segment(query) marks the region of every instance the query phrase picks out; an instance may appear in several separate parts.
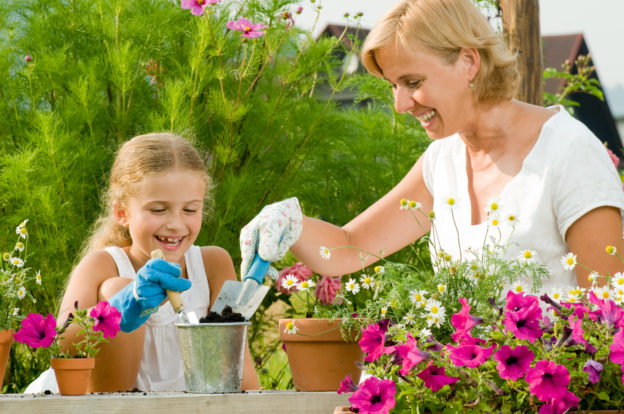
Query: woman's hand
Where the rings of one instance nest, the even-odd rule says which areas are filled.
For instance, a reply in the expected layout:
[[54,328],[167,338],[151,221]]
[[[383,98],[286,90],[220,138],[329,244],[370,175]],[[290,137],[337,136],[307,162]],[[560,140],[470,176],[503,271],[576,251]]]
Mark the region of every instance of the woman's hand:
[[246,276],[256,253],[264,260],[272,262],[280,260],[297,240],[301,234],[303,223],[301,209],[297,198],[294,197],[265,206],[258,215],[242,228],[240,235],[240,246],[242,258],[241,269],[241,279]]

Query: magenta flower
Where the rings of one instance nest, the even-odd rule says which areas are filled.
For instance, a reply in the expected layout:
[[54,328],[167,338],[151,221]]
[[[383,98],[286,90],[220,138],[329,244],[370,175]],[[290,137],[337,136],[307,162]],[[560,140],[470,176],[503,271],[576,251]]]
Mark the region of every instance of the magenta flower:
[[535,304],[539,305],[538,298],[530,295],[524,296],[524,292],[517,293],[517,294],[510,290],[507,295],[507,303],[504,309],[516,312],[522,309],[530,307]]
[[396,384],[391,380],[382,380],[375,377],[370,377],[361,384],[358,390],[353,393],[349,398],[349,400],[353,408],[358,409],[360,414],[387,414],[396,404],[394,397],[396,393]]
[[597,298],[592,290],[590,293],[590,302],[598,306],[598,310],[590,313],[590,317],[594,320],[598,318],[609,327],[617,326],[621,326],[622,321],[624,318],[624,310],[617,305],[613,300],[602,300]]
[[574,393],[567,391],[562,399],[551,399],[540,407],[539,414],[562,414],[566,412],[570,408],[578,405],[579,399]]
[[551,361],[542,360],[537,362],[534,368],[529,369],[524,379],[529,383],[530,392],[534,394],[539,400],[546,402],[551,399],[560,399],[564,397],[570,380],[570,375],[566,367]]
[[369,354],[365,357],[365,361],[372,362],[376,360],[384,353],[385,333],[378,324],[370,324],[366,328],[362,328],[362,336],[358,343],[363,352]]
[[32,56],[30,55],[26,55],[24,58],[25,61],[27,62],[31,62],[32,60]]
[[242,32],[241,37],[245,37],[251,39],[253,39],[261,36],[264,33],[260,30],[268,27],[261,23],[253,24],[248,20],[244,18],[240,18],[236,21],[231,21],[226,24],[227,28],[233,30],[240,31]]
[[116,308],[105,301],[101,301],[90,311],[89,315],[97,321],[93,327],[94,331],[102,331],[104,338],[111,338],[115,336],[120,329],[121,314]]
[[587,373],[588,373],[588,377],[589,381],[595,384],[600,380],[600,373],[603,371],[604,367],[602,364],[590,358],[584,365],[582,370]]
[[427,352],[420,350],[417,345],[417,341],[409,334],[405,344],[398,345],[386,348],[386,350],[392,349],[392,353],[396,356],[398,362],[402,364],[401,370],[399,371],[401,375],[407,375],[412,368],[428,358],[431,354]]
[[459,377],[452,377],[445,374],[445,367],[439,367],[430,362],[428,366],[424,370],[417,374],[424,382],[426,386],[432,390],[432,392],[436,392],[443,387],[448,384],[452,384],[459,380]]
[[474,368],[484,363],[490,356],[494,349],[494,345],[488,348],[484,348],[477,345],[463,345],[457,346],[447,345],[446,347],[449,351],[449,358],[454,365],[459,366],[465,366],[469,368]]
[[497,367],[500,378],[505,379],[518,380],[524,376],[530,367],[530,365],[534,358],[534,353],[524,345],[519,345],[512,349],[509,345],[503,345],[493,356],[494,360],[498,361]]
[[614,153],[609,148],[605,147],[611,159],[611,160],[616,168],[619,168],[619,164],[620,160],[618,156]]
[[624,330],[620,330],[615,334],[613,338],[613,342],[610,347],[610,360],[615,363],[620,364],[624,364]]
[[315,295],[318,299],[321,304],[330,305],[334,305],[336,301],[336,297],[341,287],[340,279],[336,277],[322,276],[318,282],[315,291]]
[[467,304],[467,300],[464,298],[460,298],[459,301],[462,305],[461,311],[451,316],[451,324],[456,328],[456,332],[451,335],[452,339],[456,342],[460,342],[461,338],[466,335],[470,335],[470,330],[475,326],[483,322],[483,319],[478,317],[472,316],[469,312],[472,307]]
[[46,348],[50,346],[54,340],[57,333],[56,328],[56,322],[52,314],[48,314],[45,318],[39,314],[30,313],[27,317],[21,321],[22,328],[14,334],[14,339],[19,342],[24,343],[33,348]]
[[577,343],[581,344],[586,345],[588,344],[584,337],[583,338],[584,332],[582,325],[583,319],[574,318],[570,318],[568,322],[570,327],[572,331],[571,335],[573,340]]
[[517,311],[506,311],[503,323],[508,330],[515,335],[517,339],[526,340],[532,343],[538,338],[542,337],[543,333],[540,328],[539,321],[541,317],[541,310],[536,301],[533,305],[521,309]]
[[191,9],[191,13],[196,16],[201,16],[205,11],[206,6],[209,5],[219,3],[222,1],[220,0],[181,0],[181,8],[186,9]]
[[338,394],[347,393],[351,393],[357,390],[358,388],[356,384],[355,384],[350,376],[351,375],[347,375],[341,382],[338,390],[337,391]]

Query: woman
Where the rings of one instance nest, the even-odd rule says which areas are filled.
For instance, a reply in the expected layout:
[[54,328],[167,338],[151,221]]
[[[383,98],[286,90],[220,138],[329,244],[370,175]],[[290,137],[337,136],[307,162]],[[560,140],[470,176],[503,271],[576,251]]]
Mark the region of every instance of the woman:
[[[512,99],[518,76],[514,58],[470,0],[404,0],[387,13],[370,33],[363,47],[362,60],[371,73],[388,81],[392,85],[396,112],[414,115],[434,141],[405,177],[389,193],[343,227],[302,216],[296,198],[269,205],[241,231],[244,274],[257,247],[260,256],[267,260],[279,260],[288,248],[301,260],[317,272],[328,275],[351,273],[362,267],[358,249],[336,249],[326,261],[319,254],[319,247],[351,246],[367,251],[387,255],[418,239],[430,230],[430,222],[416,223],[412,216],[399,209],[401,199],[419,201],[424,212],[434,210],[437,242],[457,260],[470,248],[481,248],[486,234],[488,214],[493,215],[492,207],[498,205],[519,218],[512,235],[509,258],[529,250],[550,270],[551,278],[542,282],[545,289],[587,286],[588,269],[577,266],[574,273],[563,268],[560,258],[568,252],[576,253],[579,263],[602,274],[622,271],[618,258],[605,254],[605,246],[611,245],[624,252],[621,214],[624,204],[621,183],[603,145],[584,125],[574,119],[561,107],[542,108]],[[377,259],[369,257],[366,266]]]

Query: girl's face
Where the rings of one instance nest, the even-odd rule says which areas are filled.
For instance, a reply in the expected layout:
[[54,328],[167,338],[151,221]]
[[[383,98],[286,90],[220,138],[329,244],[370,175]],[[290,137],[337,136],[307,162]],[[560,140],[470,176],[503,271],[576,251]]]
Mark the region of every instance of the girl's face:
[[455,63],[450,64],[438,56],[431,53],[426,48],[417,46],[408,50],[399,46],[385,46],[378,51],[378,61],[384,76],[392,85],[396,111],[400,113],[408,112],[416,117],[431,138],[443,138],[458,132],[462,133],[475,103],[469,85],[475,73],[472,58],[463,49]]
[[205,183],[200,174],[186,170],[175,170],[163,173],[146,176],[137,186],[138,191],[135,197],[130,197],[123,206],[116,205],[115,210],[116,217],[121,224],[129,229],[133,242],[129,252],[131,257],[141,263],[148,261],[152,250],[161,249],[168,261],[182,262],[184,254],[197,238],[202,222],[203,201],[206,189]]

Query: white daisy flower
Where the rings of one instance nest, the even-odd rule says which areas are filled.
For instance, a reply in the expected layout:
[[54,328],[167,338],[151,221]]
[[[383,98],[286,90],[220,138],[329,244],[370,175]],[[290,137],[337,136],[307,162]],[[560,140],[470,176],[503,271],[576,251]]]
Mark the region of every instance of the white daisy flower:
[[588,277],[588,281],[592,284],[596,283],[599,277],[599,274],[595,271],[593,271],[589,273]]
[[26,227],[21,225],[16,228],[16,234],[20,236],[22,239],[26,239],[28,235],[28,233]]
[[10,261],[12,265],[17,267],[20,268],[24,266],[24,262],[21,258],[17,257],[12,257],[11,256]]
[[296,333],[298,329],[295,325],[295,321],[293,320],[289,321],[291,322],[287,322],[285,328],[284,333],[291,334],[296,334]]
[[411,209],[415,209],[417,210],[421,208],[422,208],[422,204],[420,202],[414,201],[409,201],[409,206]]
[[572,271],[575,267],[577,263],[576,260],[577,256],[574,254],[570,252],[561,258],[561,262],[565,270],[570,271]]
[[445,309],[438,300],[429,300],[424,308],[429,312],[429,316],[436,317],[440,319],[443,319],[445,315]]
[[19,314],[20,308],[15,307],[12,313],[12,316],[17,316]]
[[400,202],[400,209],[403,210],[407,210],[409,206],[409,201],[405,199],[401,199]]
[[616,247],[611,245],[607,246],[606,245],[605,251],[610,255],[616,255],[617,251]]
[[437,316],[433,316],[430,314],[426,316],[428,328],[434,325],[439,328],[443,321],[443,319]]
[[503,214],[501,214],[505,222],[509,225],[513,227],[518,223],[518,218],[516,214],[512,212],[506,212]]
[[282,287],[285,289],[294,289],[296,290],[299,284],[299,282],[297,278],[293,275],[292,274],[288,274],[283,280],[282,278]]
[[413,325],[415,322],[415,316],[411,311],[404,315],[403,320],[404,320],[406,325]]
[[385,272],[385,268],[382,266],[379,265],[374,267],[374,272],[380,274],[386,273]]
[[22,251],[23,251],[25,247],[24,243],[20,242],[17,242],[15,246],[15,249],[21,252]]
[[552,289],[549,295],[552,299],[553,299],[558,302],[563,298],[561,290],[557,289]]
[[514,293],[518,293],[526,291],[525,290],[524,286],[521,282],[517,282],[513,284],[511,289]]
[[356,294],[359,292],[360,288],[359,284],[353,279],[351,277],[348,282],[345,285],[345,289],[350,292],[354,294]]
[[331,251],[326,247],[325,246],[321,246],[320,249],[320,254],[323,259],[328,260],[330,259],[331,255]]
[[531,250],[525,250],[519,255],[518,259],[521,263],[526,265],[529,264],[535,263],[537,254],[535,251]]
[[624,273],[620,272],[616,272],[618,273],[615,273],[611,281],[611,284],[614,289],[618,287],[624,287]]
[[489,215],[491,216],[487,216],[487,220],[488,224],[492,226],[497,227],[502,223],[497,215]]
[[424,290],[419,290],[413,289],[415,290],[410,290],[409,294],[409,298],[412,303],[416,305],[417,308],[421,308],[420,307],[425,305],[426,301],[426,291]]
[[451,209],[455,208],[457,204],[457,199],[454,197],[450,196],[444,198],[444,204],[447,208]]
[[431,336],[432,334],[431,330],[428,328],[423,328],[419,330],[416,335],[421,338],[427,338]]
[[371,277],[365,274],[362,274],[360,281],[362,285],[362,287],[368,290],[368,289],[372,288],[374,283],[374,279]]
[[40,269],[36,274],[35,279],[36,277],[36,283],[39,285],[43,284],[42,283],[42,278],[40,273]]
[[593,291],[596,296],[598,299],[607,300],[612,299],[613,296],[611,290],[607,287],[601,287],[594,290]]
[[387,311],[387,307],[382,307],[380,311],[381,316],[383,319],[386,315]]
[[305,280],[303,281],[297,285],[299,291],[307,291],[311,288],[315,286],[315,284],[313,281],[309,280]]
[[500,203],[498,197],[492,197],[488,202],[485,208],[485,212],[489,215],[493,215],[498,216],[500,213]]
[[23,299],[24,298],[26,294],[26,290],[24,286],[20,286],[17,291],[17,295],[19,299]]
[[438,292],[442,294],[446,293],[447,289],[446,285],[444,284],[438,284],[437,289]]

